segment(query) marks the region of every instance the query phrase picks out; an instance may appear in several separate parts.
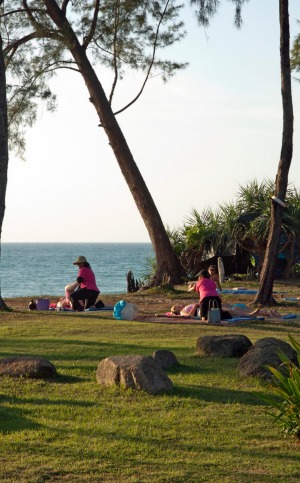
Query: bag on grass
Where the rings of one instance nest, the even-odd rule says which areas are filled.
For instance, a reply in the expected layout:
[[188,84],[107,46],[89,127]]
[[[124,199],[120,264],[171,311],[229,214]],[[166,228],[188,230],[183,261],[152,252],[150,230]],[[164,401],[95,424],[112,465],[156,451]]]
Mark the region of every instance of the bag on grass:
[[208,314],[208,318],[207,316],[208,323],[220,323],[221,319],[221,314],[220,309],[218,305],[216,300],[210,300],[209,303]]
[[46,298],[40,298],[36,300],[36,305],[37,310],[49,310],[50,304],[50,299]]
[[115,319],[122,320],[133,320],[136,316],[138,312],[138,308],[135,304],[129,303],[123,300],[122,300],[118,302],[117,303],[114,307],[113,315]]
[[98,299],[95,304],[95,308],[101,309],[99,308],[104,308],[105,306],[104,302],[102,300]]

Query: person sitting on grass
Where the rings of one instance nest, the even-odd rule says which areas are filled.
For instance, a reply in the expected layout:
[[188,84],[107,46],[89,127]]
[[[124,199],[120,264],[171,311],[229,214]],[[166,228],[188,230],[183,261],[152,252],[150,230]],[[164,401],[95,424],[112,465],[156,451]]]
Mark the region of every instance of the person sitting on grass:
[[219,290],[222,291],[222,287],[221,286],[219,276],[217,272],[217,269],[215,265],[210,265],[208,269],[209,275],[210,275],[210,279],[214,281],[216,284]]
[[208,271],[204,269],[199,272],[198,277],[198,281],[195,283],[189,283],[189,291],[195,291],[199,293],[200,317],[202,321],[206,321],[207,319],[210,301],[214,301],[216,303],[221,312],[222,316],[227,318],[230,317],[230,314],[222,314],[222,304],[220,296],[217,290],[217,286],[215,281],[211,279]]
[[84,256],[79,256],[78,259],[73,262],[73,265],[78,265],[78,271],[77,278],[76,282],[80,284],[80,287],[73,291],[70,295],[70,299],[73,310],[77,311],[81,311],[90,307],[94,306],[100,291],[97,286],[96,281],[95,275],[89,264]]

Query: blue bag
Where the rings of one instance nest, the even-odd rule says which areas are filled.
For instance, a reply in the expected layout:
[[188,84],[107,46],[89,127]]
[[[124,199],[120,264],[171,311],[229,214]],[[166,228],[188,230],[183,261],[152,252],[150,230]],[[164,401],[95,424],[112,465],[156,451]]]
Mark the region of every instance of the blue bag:
[[122,300],[118,302],[117,302],[115,306],[114,305],[113,315],[115,319],[120,320],[134,320],[138,312],[137,306],[135,304],[129,303],[123,300]]

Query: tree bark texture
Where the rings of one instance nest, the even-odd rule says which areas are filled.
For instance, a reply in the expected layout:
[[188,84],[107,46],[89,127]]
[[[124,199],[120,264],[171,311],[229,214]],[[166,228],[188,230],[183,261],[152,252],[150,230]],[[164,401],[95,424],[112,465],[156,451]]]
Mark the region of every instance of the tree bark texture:
[[6,80],[5,69],[4,56],[2,48],[2,39],[0,33],[0,238],[1,240],[2,226],[4,217],[5,209],[5,199],[7,183],[8,157],[8,130],[7,113],[6,90]]
[[[8,156],[8,133],[7,110],[6,85],[6,80],[4,56],[2,48],[2,38],[0,32],[0,245],[1,241],[2,228],[5,211],[5,200],[7,184]],[[7,309],[7,307],[1,296],[1,284],[0,286],[0,309]],[[0,262],[1,260],[1,244],[0,246]]]
[[[280,32],[280,53],[281,75],[281,89],[283,112],[283,128],[281,154],[276,179],[274,196],[281,200],[285,200],[288,183],[288,177],[293,151],[293,111],[291,81],[290,56],[289,6],[288,0],[279,0]],[[269,304],[275,303],[272,295],[275,275],[275,267],[281,231],[283,208],[278,202],[272,200],[269,236],[260,281],[260,287],[254,303]]]
[[117,121],[101,84],[86,54],[85,50],[80,44],[69,23],[54,0],[44,0],[49,15],[64,36],[66,43],[78,67],[87,87],[90,96],[90,100],[93,104],[99,117],[101,125],[105,131],[120,168],[148,231],[156,257],[157,268],[154,285],[159,285],[165,282],[172,284],[181,283],[183,272],[181,265],[173,250],[160,216],[155,204],[143,178],[136,164],[119,125]]

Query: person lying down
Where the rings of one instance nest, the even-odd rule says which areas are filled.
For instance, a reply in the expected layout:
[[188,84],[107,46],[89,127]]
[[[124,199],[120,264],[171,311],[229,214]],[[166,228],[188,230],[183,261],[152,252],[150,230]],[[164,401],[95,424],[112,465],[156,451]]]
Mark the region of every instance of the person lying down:
[[186,306],[182,305],[175,305],[171,307],[170,312],[174,315],[179,315],[189,317],[193,317],[197,315],[197,308],[200,307],[200,303],[195,303]]
[[[81,285],[77,282],[75,282],[65,286],[65,297],[60,298],[56,305],[57,310],[58,309],[64,310],[66,309],[71,310],[73,309],[72,304],[70,298],[70,294],[76,290]],[[91,307],[94,307],[99,308],[104,307],[104,303],[100,300],[100,294],[99,294],[94,305]],[[83,310],[84,306],[84,302],[80,300],[79,302]]]
[[226,309],[233,317],[240,316],[263,316],[268,317],[279,318],[283,317],[281,315],[276,309],[260,308],[253,309],[253,307],[250,307],[245,304],[235,304],[231,305],[226,303],[222,305],[225,311]]
[[[247,317],[251,316],[253,317],[260,316],[276,318],[280,318],[282,317],[280,313],[274,309],[258,308],[254,309],[244,304],[234,304],[232,305],[224,303],[222,306],[223,311],[227,312],[233,317]],[[171,307],[170,311],[174,316],[178,316],[193,317],[197,316],[197,310],[199,306],[200,308],[200,303],[194,303],[186,306],[182,305],[175,305]]]
[[70,299],[70,294],[79,287],[80,284],[77,282],[73,282],[75,283],[71,283],[65,286],[65,297],[60,298],[60,299],[57,303],[56,307],[59,309],[72,309],[72,305]]

